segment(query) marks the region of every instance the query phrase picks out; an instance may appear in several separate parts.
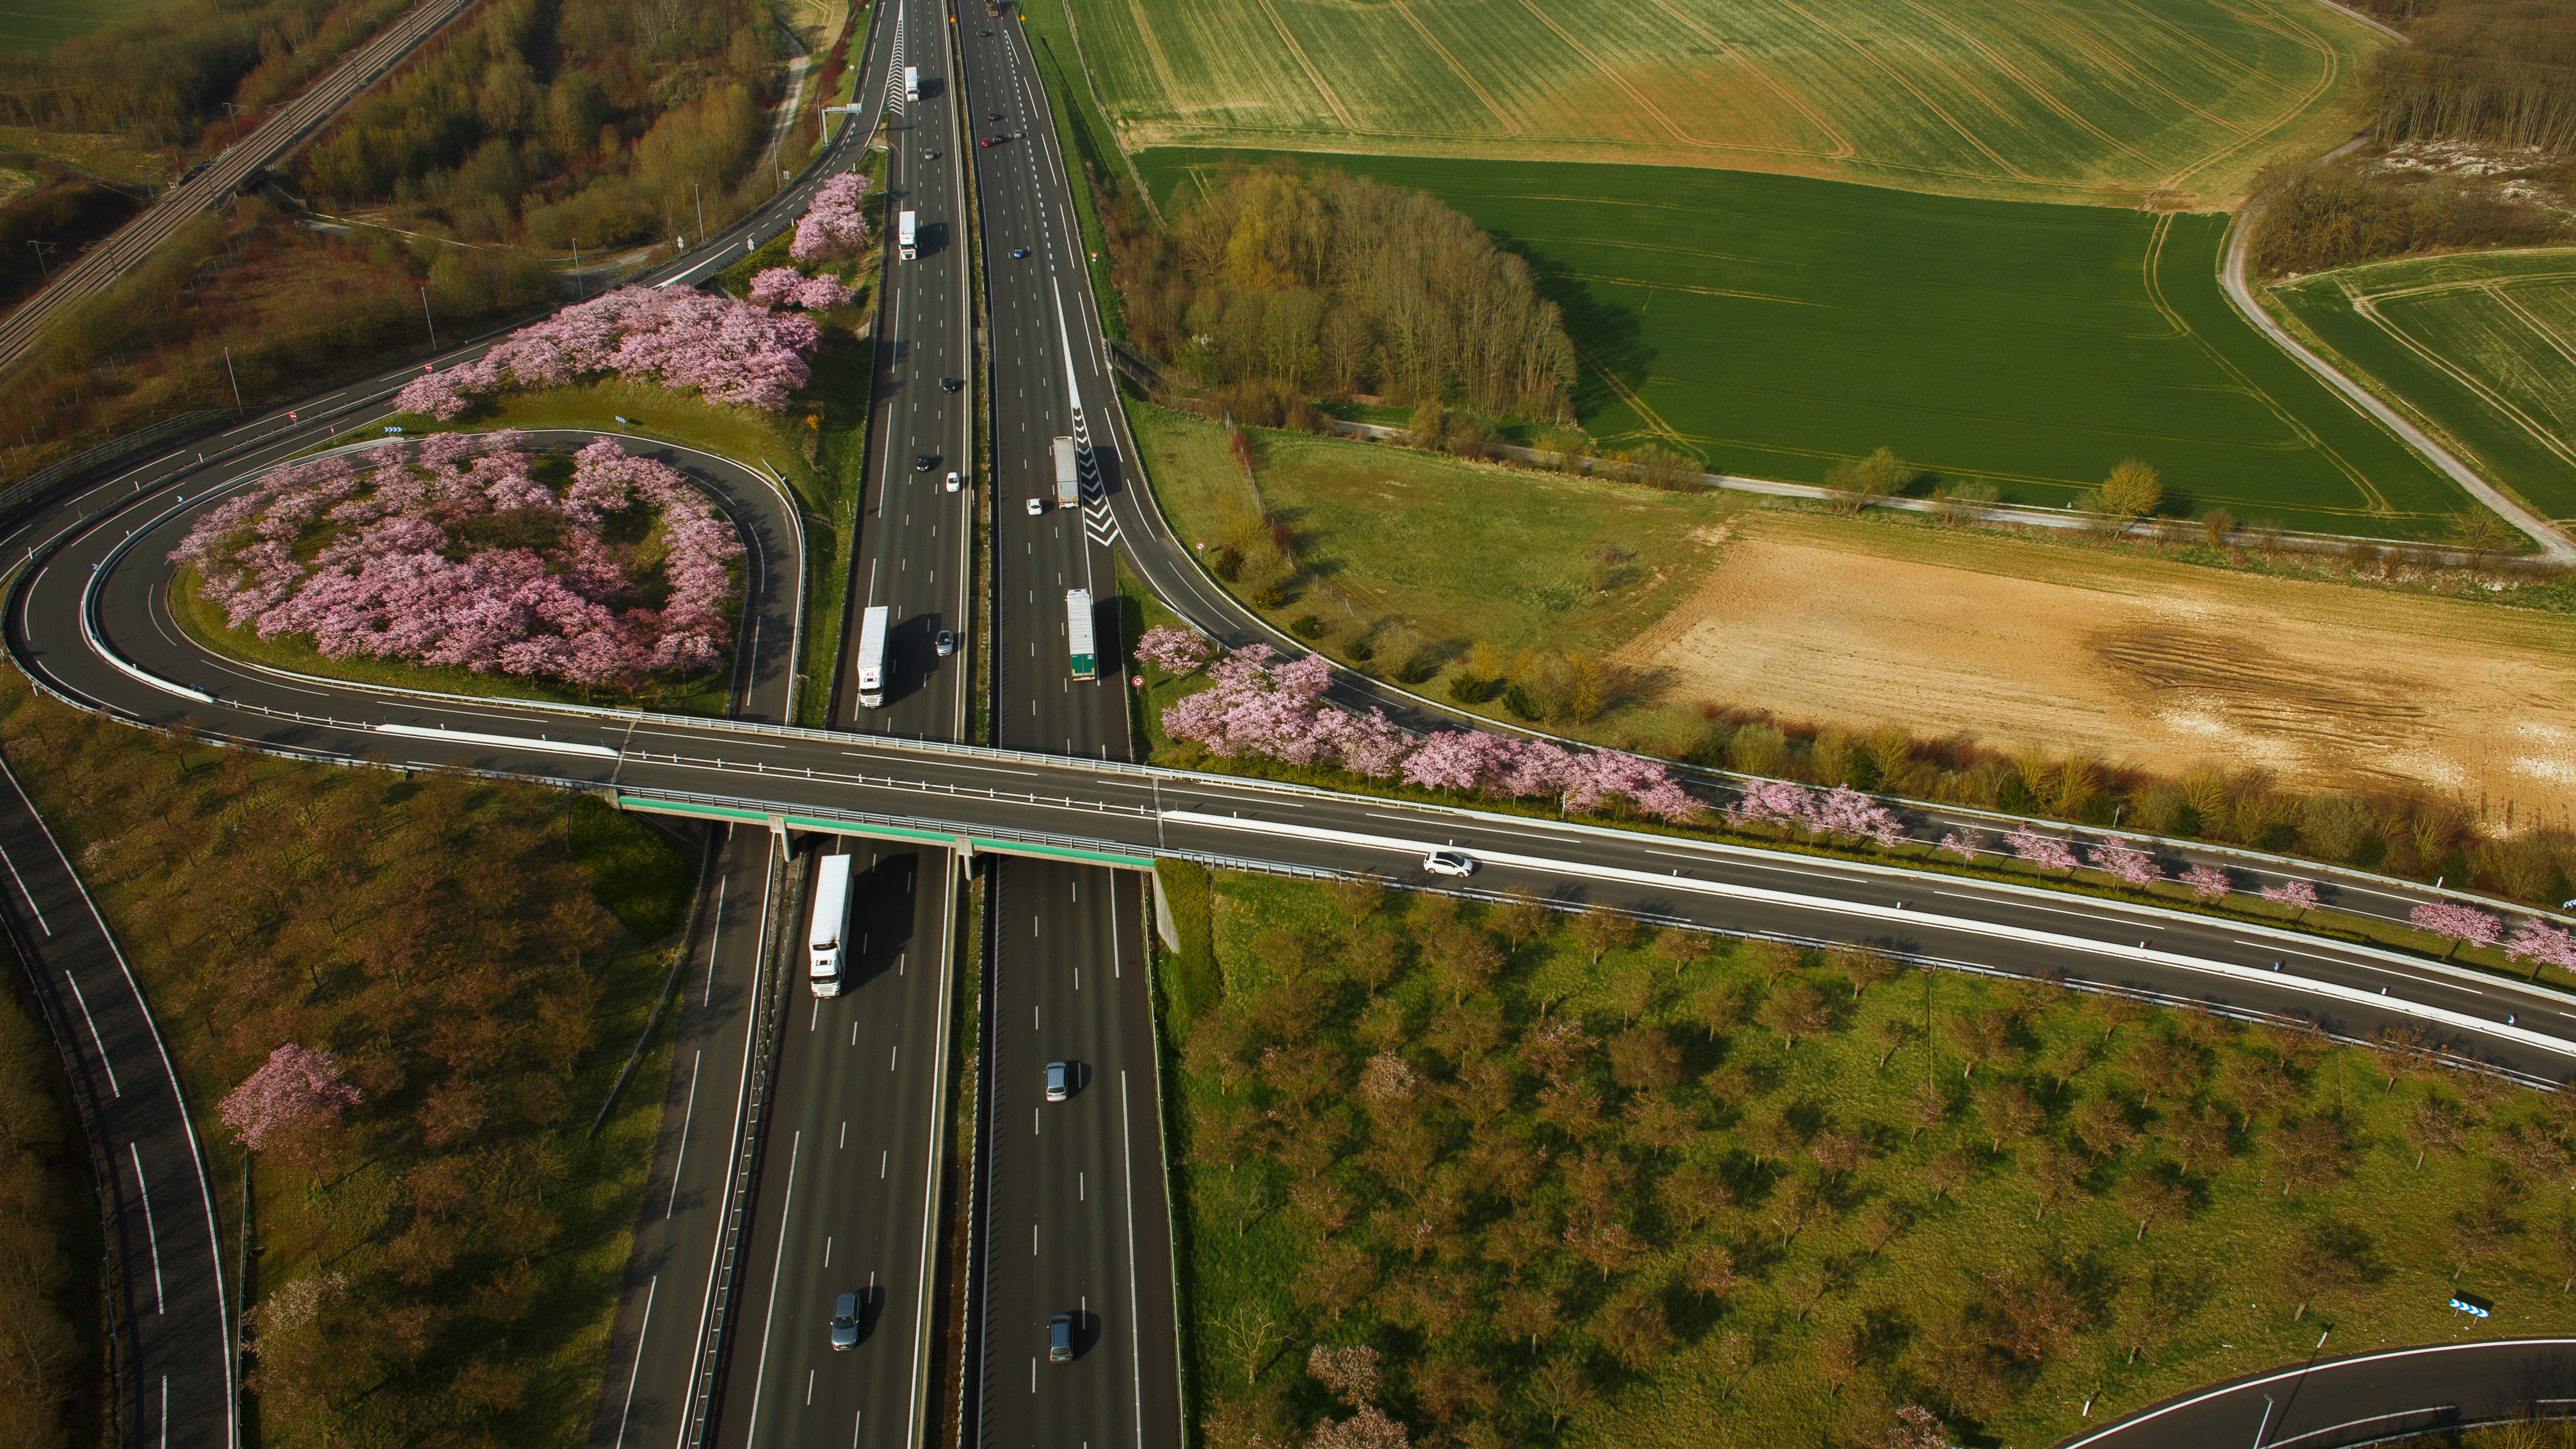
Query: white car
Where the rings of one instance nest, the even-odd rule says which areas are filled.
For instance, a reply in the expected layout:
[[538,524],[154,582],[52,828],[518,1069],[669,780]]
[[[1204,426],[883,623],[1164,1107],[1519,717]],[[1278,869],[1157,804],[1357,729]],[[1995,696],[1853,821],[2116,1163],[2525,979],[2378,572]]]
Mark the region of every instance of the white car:
[[1037,497],[1032,497],[1027,500],[1027,511],[1030,516],[1041,516],[1045,510],[1044,500]]
[[1470,855],[1454,850],[1437,850],[1426,856],[1422,863],[1424,870],[1434,875],[1450,877],[1468,877],[1477,869],[1477,863]]
[[959,472],[951,471],[946,474],[945,481],[945,491],[951,493],[959,492],[962,486],[962,482]]

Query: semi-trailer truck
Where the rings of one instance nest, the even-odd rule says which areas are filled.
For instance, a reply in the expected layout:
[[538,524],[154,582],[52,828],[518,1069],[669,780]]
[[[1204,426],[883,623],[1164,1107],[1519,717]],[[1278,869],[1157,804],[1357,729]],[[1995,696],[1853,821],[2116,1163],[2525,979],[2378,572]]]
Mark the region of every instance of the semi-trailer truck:
[[817,998],[837,997],[841,992],[843,979],[843,939],[848,914],[852,859],[847,853],[822,856],[818,865],[809,938],[809,985]]
[[913,260],[917,258],[916,239],[916,212],[908,209],[899,213],[898,224],[899,257],[903,260]]
[[873,709],[883,706],[885,689],[885,655],[889,610],[888,606],[873,606],[864,611],[856,664],[859,699],[863,707]]
[[1072,507],[1079,503],[1079,487],[1075,439],[1069,437],[1057,437],[1052,440],[1056,501],[1059,506]]
[[1093,602],[1088,590],[1076,589],[1066,592],[1067,632],[1072,677],[1088,680],[1098,677],[1093,626]]

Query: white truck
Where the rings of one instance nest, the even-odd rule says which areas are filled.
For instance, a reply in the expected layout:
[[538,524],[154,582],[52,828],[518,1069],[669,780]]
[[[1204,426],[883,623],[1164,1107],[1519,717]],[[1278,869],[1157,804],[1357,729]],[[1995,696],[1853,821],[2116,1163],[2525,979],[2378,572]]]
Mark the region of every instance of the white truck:
[[898,214],[898,238],[900,259],[908,261],[916,259],[916,214],[915,210],[905,209]]
[[813,912],[809,935],[809,984],[816,998],[835,998],[842,992],[844,951],[843,940],[848,915],[851,873],[851,856],[833,853],[819,858],[813,901]]
[[1079,504],[1079,487],[1076,445],[1073,437],[1055,437],[1052,442],[1055,482],[1055,501],[1059,506],[1070,507]]
[[885,690],[885,659],[889,606],[874,606],[864,610],[856,664],[859,699],[862,707],[873,709],[883,706]]
[[1088,590],[1075,589],[1067,591],[1067,632],[1072,678],[1088,680],[1098,677],[1093,622],[1093,602]]
[[915,66],[905,66],[903,74],[906,102],[916,102],[920,99],[919,78],[919,68]]

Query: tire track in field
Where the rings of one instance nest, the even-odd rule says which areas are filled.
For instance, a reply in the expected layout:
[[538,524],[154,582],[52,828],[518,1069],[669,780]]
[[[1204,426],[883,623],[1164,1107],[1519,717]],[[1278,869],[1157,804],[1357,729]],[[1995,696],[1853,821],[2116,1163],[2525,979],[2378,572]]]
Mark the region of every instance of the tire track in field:
[[1799,15],[1819,31],[1832,36],[1865,59],[1993,163],[2000,171],[2014,179],[2042,185],[2041,179],[2023,171],[1972,131],[1911,80],[1879,56],[1874,48],[1863,44],[1853,36],[1826,21],[1794,0],[1779,0],[1783,6]]
[[[2353,288],[2348,281],[2339,284],[2357,314],[2412,355],[2509,420],[2546,451],[2576,467],[2576,447],[2493,388],[2466,372],[2432,347],[2419,342],[2380,309],[2379,302],[2391,298],[2470,290],[2483,292],[2533,329],[2547,345],[2565,355],[2567,350],[2523,309],[2501,295],[2492,281],[2407,289],[2387,294],[2365,294]],[[2452,429],[2442,426],[2417,406],[2412,409],[2424,423],[2442,432],[2451,447],[2476,458],[2478,452]]]
[[[1392,0],[1393,8],[1436,54],[1452,73],[1473,93],[1509,134],[1516,137],[1523,134],[1523,129],[1516,119],[1508,113],[1471,73],[1461,65],[1404,0]],[[1129,0],[1130,5],[1140,4],[1142,0]]]
[[2100,37],[2063,18],[2052,18],[2047,21],[2053,34],[2071,50],[2080,52],[2104,72],[2120,75],[2163,96],[2179,108],[2189,111],[2222,130],[2245,136],[2258,134],[2246,124],[2229,118],[2205,107],[2161,81],[2150,68],[2132,63],[2106,47]]
[[2393,507],[2364,474],[2195,330],[2166,299],[2160,276],[2161,255],[2175,220],[2170,213],[2157,216],[2143,267],[2143,276],[2150,301],[2179,333],[2190,338],[2208,358],[2229,375],[2248,396],[2253,397],[2302,440],[2324,456],[2353,483],[2373,514],[2393,514]]
[[1732,145],[1701,140],[1688,134],[1664,112],[1568,30],[1551,17],[1533,0],[1518,0],[1523,8],[1560,39],[1568,50],[1580,56],[1606,81],[1626,95],[1637,108],[1653,118],[1678,144],[1696,149],[1775,150],[1779,148]]
[[1579,343],[1571,343],[1579,361],[1596,375],[1612,393],[1629,406],[1650,431],[1678,444],[1684,442],[1683,435],[1667,422],[1630,387]]
[[1348,132],[1358,130],[1357,122],[1323,74],[1291,32],[1271,0],[1253,0],[1268,19],[1319,95]]
[[[2247,21],[2250,26],[2270,32],[2318,54],[2324,62],[2313,83],[2265,125],[2263,131],[2208,153],[2197,161],[2177,170],[2156,184],[2159,192],[2177,189],[2194,174],[2217,164],[2293,121],[2335,82],[2342,70],[2341,53],[2302,28],[2286,28],[2273,22],[2269,11],[2259,14],[2239,11],[2219,0],[2220,7]],[[2121,0],[2133,11],[2139,10],[2135,0]]]
[[[1127,0],[1127,7],[1171,113],[1177,119],[1188,114],[1189,109],[1183,101],[1182,93],[1165,53],[1149,19],[1142,0]],[[1072,24],[1069,0],[1064,0],[1069,28]]]
[[1820,153],[1799,149],[1788,154],[1816,155],[1829,160],[1847,160],[1857,155],[1856,148],[1831,121],[1796,92],[1780,83],[1756,59],[1700,24],[1698,20],[1664,0],[1647,0],[1675,22],[1698,35],[1744,69],[1759,78],[1763,84],[1832,140],[1833,148],[1830,152]]
[[2157,160],[2137,150],[2066,104],[2036,78],[1969,31],[1913,0],[1898,0],[1904,6],[1956,38],[1995,67],[1998,72],[2019,84],[2030,97],[2110,146],[2150,166]]

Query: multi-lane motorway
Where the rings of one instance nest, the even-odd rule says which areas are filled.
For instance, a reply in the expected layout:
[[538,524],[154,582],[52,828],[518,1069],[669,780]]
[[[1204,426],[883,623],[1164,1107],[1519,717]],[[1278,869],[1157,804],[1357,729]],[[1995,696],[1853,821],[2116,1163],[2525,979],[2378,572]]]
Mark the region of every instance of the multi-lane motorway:
[[[903,63],[922,70],[922,99],[847,131],[821,169],[661,279],[692,282],[779,229],[872,130],[889,146],[889,207],[921,215],[921,256],[887,263],[868,470],[847,608],[893,611],[892,679],[882,708],[862,708],[841,661],[828,731],[780,727],[794,665],[793,519],[756,472],[683,457],[758,543],[739,723],[416,695],[253,670],[202,652],[167,619],[165,554],[223,483],[377,410],[394,373],[244,427],[220,472],[177,454],[75,496],[0,542],[29,556],[4,619],[12,656],[52,693],[141,722],[196,718],[213,737],[318,756],[482,768],[563,781],[720,826],[648,1199],[594,1443],[914,1443],[954,1408],[976,1443],[1179,1444],[1174,1302],[1138,864],[1165,853],[1302,872],[1365,869],[1419,885],[1423,850],[1454,843],[1484,860],[1473,890],[1515,887],[1728,930],[1876,941],[1931,964],[2062,976],[2252,1015],[2317,1018],[2350,1035],[2407,1026],[2533,1079],[2562,1080],[2576,1051],[2576,1016],[2560,996],[2397,955],[2182,912],[1552,820],[1301,790],[1129,765],[1115,612],[1099,608],[1103,679],[1075,679],[1067,657],[1065,591],[1111,600],[1116,554],[1203,623],[1242,624],[1192,571],[1138,486],[1092,309],[1066,171],[1025,44],[1010,21],[952,23],[934,0],[887,0],[874,20],[860,97],[873,104]],[[177,1121],[108,1130],[134,1151],[126,1300],[137,1302],[141,1243],[175,1269],[193,1318],[156,1328],[142,1357],[199,1376],[161,1401],[205,1405],[230,1389],[221,1347],[187,1356],[224,1318],[211,1220],[174,1222],[168,1182],[208,1192]],[[821,841],[859,857],[851,989],[828,1002],[771,973],[801,956],[803,873],[778,846]],[[974,1157],[946,1161],[958,855],[987,856]],[[972,1170],[966,1361],[945,1366],[934,1329],[942,1210]],[[67,977],[97,1011],[99,1073],[143,1058],[150,1014],[96,950]],[[981,605],[994,749],[961,749],[971,685],[962,660],[931,649],[939,628],[974,637]],[[1086,442],[1079,505],[1026,510],[1053,493],[1052,438]],[[7,907],[21,933],[70,909],[42,871]],[[866,1328],[855,1350],[833,1352],[823,1322],[840,1291],[863,1294]],[[203,1411],[174,1429],[179,1442],[223,1443],[231,1428]],[[1048,1362],[1047,1320],[1072,1315],[1076,1355]],[[1068,1098],[1045,1101],[1043,1068],[1071,1064]],[[39,847],[0,821],[13,870]],[[972,465],[977,418],[989,425],[989,477]],[[978,356],[968,308],[980,287],[986,346]],[[945,1369],[962,1370],[963,1394],[943,1403]],[[982,505],[991,551],[972,546]]]

